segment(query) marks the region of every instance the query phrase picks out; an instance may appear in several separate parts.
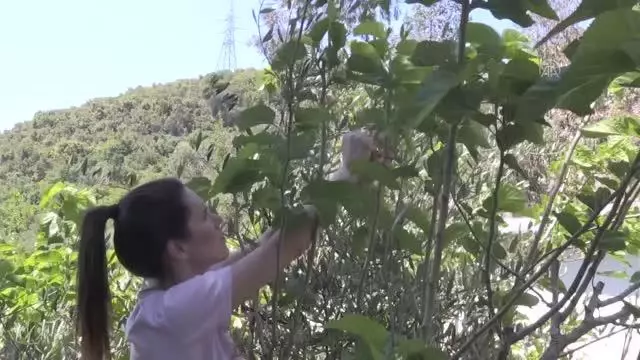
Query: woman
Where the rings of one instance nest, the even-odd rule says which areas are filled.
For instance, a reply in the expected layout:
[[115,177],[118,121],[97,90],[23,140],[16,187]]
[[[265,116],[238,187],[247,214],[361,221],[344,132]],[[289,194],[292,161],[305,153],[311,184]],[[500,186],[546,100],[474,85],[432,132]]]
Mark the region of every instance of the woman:
[[[222,220],[218,214],[210,211],[203,200],[176,179],[167,178],[153,181],[135,188],[114,205],[96,207],[85,215],[81,232],[78,268],[78,326],[81,337],[81,358],[91,360],[101,360],[109,355],[109,320],[110,296],[106,265],[105,225],[110,218],[114,223],[113,243],[117,257],[124,267],[133,274],[153,281],[155,285],[140,292],[137,303],[127,320],[126,329],[132,360],[215,360],[231,359],[238,355],[229,334],[229,325],[232,309],[253,296],[263,286],[275,280],[278,273],[302,254],[309,247],[316,216],[309,210],[309,221],[285,233],[280,244],[280,231],[269,229],[261,237],[260,246],[248,253],[229,254],[221,227]],[[343,138],[341,167],[330,179],[336,181],[355,180],[348,170],[350,162],[359,159],[371,159],[375,151],[372,139],[360,131],[347,133]]]

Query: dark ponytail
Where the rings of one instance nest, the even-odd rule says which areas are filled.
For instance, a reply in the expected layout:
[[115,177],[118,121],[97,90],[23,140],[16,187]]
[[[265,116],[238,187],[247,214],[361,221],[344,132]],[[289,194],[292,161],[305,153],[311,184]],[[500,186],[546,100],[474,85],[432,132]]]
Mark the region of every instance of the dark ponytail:
[[79,245],[77,291],[77,329],[81,338],[81,359],[90,360],[101,360],[110,358],[110,318],[111,302],[107,271],[105,228],[107,220],[117,217],[117,206],[106,207],[102,206],[89,210],[84,217],[81,229],[81,236]]
[[113,242],[115,253],[120,263],[131,273],[140,277],[162,279],[165,275],[163,256],[169,239],[185,239],[188,234],[188,209],[184,203],[184,185],[176,178],[163,178],[146,183],[132,190],[119,201],[118,205],[97,207],[87,212],[83,220],[79,247],[77,289],[77,329],[81,338],[81,358],[87,360],[101,360],[110,358],[109,349],[111,322],[111,303],[107,271],[105,227],[109,218],[114,220]]

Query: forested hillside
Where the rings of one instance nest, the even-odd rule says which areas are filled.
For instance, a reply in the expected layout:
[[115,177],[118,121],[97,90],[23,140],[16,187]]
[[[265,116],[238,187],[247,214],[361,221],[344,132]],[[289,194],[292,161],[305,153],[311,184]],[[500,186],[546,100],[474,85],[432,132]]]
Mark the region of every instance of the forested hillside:
[[[78,108],[42,113],[0,136],[0,359],[76,360],[79,342],[74,327],[78,231],[85,209],[112,201],[140,182],[166,175],[178,176],[213,207],[223,204],[228,245],[234,249],[253,243],[267,226],[284,227],[303,203],[317,206],[322,224],[310,250],[275,281],[233,311],[230,333],[246,359],[558,360],[588,358],[591,347],[618,334],[623,338],[611,356],[633,359],[638,357],[640,271],[630,261],[640,255],[640,5],[637,0],[458,0],[386,1],[284,0],[256,11],[256,48],[270,61],[268,69],[239,71],[133,90],[117,97],[91,100]],[[111,350],[114,360],[129,358],[122,326],[134,304],[141,280],[128,274],[116,260],[108,237],[108,267],[113,302]],[[379,153],[390,154],[386,164],[355,163],[350,170],[360,178],[359,184],[323,180],[340,162],[341,135],[353,128],[364,128],[377,139]],[[478,9],[518,25],[499,32],[487,24],[470,20]],[[578,264],[576,274],[566,277],[563,270],[567,262]],[[608,260],[620,265],[614,272],[602,265]],[[396,18],[401,6],[408,7],[406,19]],[[606,278],[623,282],[615,289]]]
[[[213,176],[214,167],[230,149],[233,129],[223,127],[222,121],[213,116],[207,92],[211,75],[200,79],[180,80],[170,83],[132,89],[121,95],[110,98],[93,99],[78,107],[36,113],[32,121],[19,124],[0,136],[0,235],[14,237],[26,228],[44,189],[57,181],[62,180],[85,186],[128,187],[157,177],[170,175],[188,178],[204,175]],[[232,73],[220,73],[220,82],[229,82],[226,92],[240,94],[238,106],[256,103],[260,97],[261,70],[243,70]],[[195,145],[199,136],[204,139],[202,144]]]

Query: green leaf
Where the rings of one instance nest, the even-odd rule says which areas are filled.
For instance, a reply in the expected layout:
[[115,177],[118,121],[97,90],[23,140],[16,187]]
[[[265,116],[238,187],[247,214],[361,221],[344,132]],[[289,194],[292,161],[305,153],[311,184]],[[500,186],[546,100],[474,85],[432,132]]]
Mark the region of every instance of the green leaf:
[[235,193],[248,190],[256,182],[262,178],[259,170],[260,166],[259,161],[255,160],[240,158],[229,159],[227,164],[220,173],[215,180],[212,189],[211,196],[221,193]]
[[295,125],[298,129],[302,130],[316,128],[320,126],[324,123],[328,123],[331,119],[331,115],[328,110],[324,108],[312,107],[300,107],[295,112]]
[[473,22],[469,22],[467,25],[467,40],[470,44],[478,46],[479,52],[485,52],[492,55],[500,56],[502,52],[503,44],[501,36],[491,27],[485,24]]
[[524,81],[531,83],[537,81],[540,75],[540,68],[538,64],[530,59],[517,58],[515,59],[511,59],[506,65],[501,75],[504,78],[511,78]]
[[356,54],[366,58],[374,59],[376,60],[380,60],[378,53],[373,45],[367,42],[359,41],[352,41],[351,44],[351,48],[352,54]]
[[489,148],[491,147],[488,140],[488,135],[486,130],[483,126],[476,122],[472,121],[467,121],[459,128],[457,136],[457,141],[464,143],[467,147],[471,147],[475,149],[476,147]]
[[260,208],[272,209],[270,210],[277,211],[282,207],[282,203],[279,191],[271,186],[266,186],[259,189],[252,193],[253,204]]
[[522,295],[518,297],[518,298],[514,304],[516,305],[520,305],[529,307],[533,307],[537,305],[539,302],[539,300],[537,296],[527,293],[523,293]]
[[307,52],[306,48],[302,42],[296,40],[292,40],[282,44],[277,50],[271,65],[272,69],[276,71],[281,71],[285,69],[296,62],[302,60],[307,56]]
[[607,164],[607,168],[610,172],[621,180],[624,178],[631,169],[630,163],[626,161],[608,161]]
[[636,283],[640,282],[640,271],[636,271],[630,278],[630,282],[632,283]]
[[359,226],[354,232],[351,238],[352,240],[351,249],[356,255],[360,257],[364,255],[364,251],[367,246],[370,237],[369,232],[367,226]]
[[359,219],[370,219],[375,214],[376,206],[376,199],[374,190],[367,187],[357,186],[353,184],[348,185],[352,185],[349,193],[345,195],[346,196],[339,201],[351,215]]
[[618,50],[608,51],[603,49],[597,52],[588,54],[584,56],[574,56],[572,63],[562,75],[555,90],[557,97],[556,106],[561,109],[569,110],[579,115],[585,115],[592,113],[591,104],[599,98],[604,92],[612,81],[621,74],[634,70],[636,65],[632,59],[622,51]]
[[508,124],[498,131],[497,138],[502,149],[506,150],[510,149],[524,141],[528,141],[534,144],[538,144],[539,145],[544,143],[544,137],[543,139],[544,130],[540,124],[533,122],[518,122],[514,124]]
[[504,159],[505,164],[510,168],[515,171],[524,178],[526,179],[528,178],[528,174],[522,169],[514,155],[510,154],[505,154]]
[[623,232],[619,231],[612,231],[606,230],[603,234],[598,244],[598,248],[602,250],[611,251],[616,251],[625,250],[626,246],[627,234]]
[[407,165],[405,166],[400,166],[392,169],[391,171],[393,174],[395,178],[406,179],[417,177],[419,176],[418,170],[412,165]]
[[[637,40],[640,33],[640,13],[626,9],[604,13],[596,18],[591,24],[580,41],[572,57],[572,63],[561,75],[559,79],[544,79],[528,90],[526,94],[520,100],[517,115],[518,119],[533,119],[540,118],[550,109],[555,106],[559,108],[569,110],[579,115],[586,115],[592,112],[591,105],[606,89],[613,80],[626,73],[635,71],[640,60],[640,53],[636,49],[640,47]],[[598,2],[602,7],[607,7],[616,1],[606,2]],[[594,4],[591,0],[583,3],[583,5],[589,3]],[[617,0],[622,2],[627,0]]]
[[525,28],[530,26],[534,23],[532,18],[527,13],[528,7],[530,6],[529,1],[525,0],[488,0],[486,4],[483,7],[491,12],[496,19],[507,19],[512,21],[520,26]]
[[346,182],[341,182],[321,180],[311,181],[303,190],[302,193],[304,197],[310,199],[311,203],[317,207],[322,225],[332,224],[335,219],[337,212],[337,207],[339,203],[346,200],[353,195],[353,185]]
[[614,135],[619,136],[640,137],[640,118],[625,116],[620,117],[608,118],[597,123],[586,127],[582,129],[582,133],[585,137],[592,138],[599,138]]
[[573,236],[575,234],[582,229],[582,225],[578,219],[572,214],[566,211],[559,213],[555,213],[556,218],[558,219],[558,223]]
[[[504,183],[500,187],[498,194],[498,205],[497,207],[498,211],[510,212],[516,214],[522,212],[526,206],[526,198],[523,191],[512,185]],[[483,203],[483,208],[490,212],[493,204],[493,196],[488,196]]]
[[592,210],[597,211],[602,208],[605,203],[611,195],[611,191],[603,187],[599,187],[595,192],[586,190],[576,196],[579,200],[586,205]]
[[381,164],[365,160],[359,160],[353,162],[350,166],[350,172],[362,180],[377,181],[381,184],[395,190],[399,189],[399,185],[397,182],[393,172]]
[[358,125],[362,126],[367,125],[376,125],[380,126],[384,125],[386,119],[385,114],[383,110],[378,108],[365,108],[358,111],[355,116],[355,121]]
[[[494,242],[492,246],[492,253],[495,258],[499,260],[502,260],[506,258],[508,254],[504,248],[500,243]],[[486,243],[485,246],[487,245]]]
[[331,320],[325,327],[329,329],[334,329],[343,331],[358,337],[370,346],[372,350],[376,350],[381,351],[385,346],[388,336],[387,330],[379,323],[363,315],[352,314],[348,314],[337,320]]
[[618,10],[606,12],[596,18],[580,39],[579,44],[572,59],[587,56],[601,51],[610,52],[622,50],[627,56],[633,59],[636,63],[640,62],[640,54],[635,48],[640,46],[640,12],[628,9],[618,9]]
[[501,97],[508,99],[513,96],[522,94],[538,80],[540,75],[540,69],[538,64],[530,59],[521,58],[517,58],[509,61],[505,66],[499,78],[499,93]]
[[50,205],[54,198],[56,198],[58,194],[64,190],[66,186],[63,182],[57,182],[49,187],[49,188],[45,190],[44,194],[43,194],[39,204],[40,208],[43,209]]
[[418,100],[419,104],[422,108],[410,125],[414,128],[418,127],[432,112],[444,97],[454,88],[459,85],[460,81],[459,77],[456,74],[446,70],[438,69],[429,74],[429,75],[423,82],[418,94]]
[[547,112],[549,110],[554,107],[557,102],[560,95],[557,94],[556,90],[558,86],[559,80],[555,79],[547,79],[543,78],[529,88],[527,90],[518,100],[515,118],[517,122],[533,121],[544,116]]
[[601,51],[592,54],[574,59],[572,63],[561,76],[559,80],[552,80],[544,79],[528,89],[526,93],[519,100],[516,117],[520,121],[527,121],[542,118],[548,110],[554,107],[571,111],[581,116],[592,113],[591,105],[606,89],[614,78],[633,69],[635,65],[628,56],[620,51],[614,52]]
[[394,237],[397,242],[399,248],[410,252],[416,255],[423,255],[422,246],[420,242],[414,235],[410,233],[402,227],[396,227],[394,230]]
[[384,68],[380,57],[375,47],[369,43],[360,41],[353,41],[351,44],[351,55],[347,61],[348,68],[352,71],[361,73],[379,75],[384,74]]
[[447,245],[457,240],[457,239],[461,239],[465,237],[469,232],[469,228],[465,222],[455,222],[446,227],[444,234],[444,241]]
[[254,126],[264,124],[273,124],[275,117],[275,112],[269,107],[264,104],[259,104],[248,108],[244,110],[240,113],[238,118],[237,125],[240,130],[246,130]]
[[329,28],[329,38],[331,39],[332,47],[336,50],[345,46],[346,41],[347,30],[344,24],[338,21],[331,21]]
[[286,161],[287,159],[291,160],[298,159],[304,159],[311,155],[315,142],[316,133],[312,131],[307,131],[294,134],[291,134],[289,148],[285,138],[278,151],[278,155],[281,160]]
[[503,31],[502,36],[503,42],[508,46],[515,46],[520,47],[524,46],[529,43],[530,39],[525,35],[514,29],[508,28]]
[[621,279],[627,279],[628,277],[627,273],[623,271],[615,270],[608,270],[610,271],[606,271],[598,272],[598,274],[604,276],[612,278]]
[[445,353],[438,349],[434,347],[429,347],[422,341],[415,339],[403,339],[399,341],[397,351],[407,359],[416,360],[446,360],[449,358]]
[[[549,276],[545,276],[540,279],[538,283],[541,287],[550,292],[554,291],[551,280]],[[557,286],[560,293],[565,294],[567,291],[566,285],[564,283],[561,279],[558,279],[558,286]]]
[[201,198],[206,201],[211,197],[210,194],[212,187],[212,183],[208,178],[204,177],[196,177],[189,180],[186,184],[186,186],[197,194]]
[[444,147],[437,150],[427,158],[427,170],[428,174],[433,181],[437,186],[441,183],[442,179],[443,160],[445,155],[444,154]]
[[439,42],[430,40],[426,40],[420,42],[415,45],[415,49],[411,55],[411,62],[417,66],[429,66],[442,65],[454,62],[455,60],[455,50],[454,43],[450,41]]
[[330,21],[328,17],[325,17],[314,24],[311,28],[309,34],[310,37],[316,46],[319,44],[329,29]]
[[371,20],[366,20],[359,24],[353,31],[354,35],[370,35],[379,38],[386,38],[386,32],[385,27],[383,23]]
[[417,41],[413,39],[404,39],[406,40],[402,40],[396,45],[396,50],[399,55],[412,56],[416,49],[418,45],[418,41]]
[[414,223],[417,226],[426,234],[429,233],[430,227],[430,216],[425,212],[421,209],[415,206],[410,205],[407,210],[405,215],[407,219]]
[[637,0],[583,0],[573,13],[559,23],[544,37],[536,44],[536,48],[547,42],[552,37],[560,33],[569,27],[580,22],[596,17],[599,15],[612,10],[622,8],[629,9],[637,3]]
[[4,259],[0,259],[0,279],[4,279],[15,270],[15,267],[13,263],[8,260]]
[[528,9],[532,12],[545,18],[557,21],[560,19],[557,14],[553,9],[547,0],[526,0],[525,2]]
[[461,245],[464,249],[467,252],[477,258],[480,258],[481,248],[479,243],[473,237],[469,236],[465,236],[465,237],[460,239],[461,243]]
[[613,80],[609,87],[609,91],[613,94],[617,94],[621,92],[624,88],[635,88],[640,87],[640,72],[629,72],[624,74]]
[[245,156],[238,156],[241,157],[250,157],[261,150],[257,148],[270,148],[278,146],[285,141],[282,136],[264,131],[253,135],[239,135],[234,138],[232,142],[235,148],[236,147],[242,148],[241,151]]

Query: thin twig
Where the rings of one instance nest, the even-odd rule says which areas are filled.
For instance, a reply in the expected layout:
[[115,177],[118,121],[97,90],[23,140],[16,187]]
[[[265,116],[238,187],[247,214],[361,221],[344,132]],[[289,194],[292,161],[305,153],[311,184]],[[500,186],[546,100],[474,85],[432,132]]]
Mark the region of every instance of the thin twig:
[[566,357],[567,357],[582,349],[595,343],[601,341],[628,329],[617,329],[619,330],[612,331],[608,334],[605,336],[600,337],[588,342],[583,344],[578,347],[574,348],[562,353],[558,356],[559,358]]
[[615,303],[623,300],[628,296],[639,289],[640,289],[640,282],[637,282],[616,296],[610,298],[605,300],[600,301],[599,306],[600,307],[605,307],[611,305]]
[[505,163],[504,158],[504,152],[500,150],[499,158],[500,157],[492,198],[492,207],[490,212],[489,225],[488,245],[487,245],[484,263],[484,269],[483,271],[485,286],[487,294],[489,316],[493,317],[495,315],[493,306],[493,292],[491,282],[491,255],[493,251],[493,245],[494,237],[496,237],[496,220],[498,209],[500,188],[504,171],[504,167]]
[[[442,181],[442,187],[439,196],[439,204],[437,229],[435,238],[433,256],[431,262],[429,278],[427,285],[427,292],[423,322],[423,326],[425,330],[425,340],[429,343],[433,343],[433,318],[436,313],[436,299],[441,273],[441,264],[444,247],[444,237],[448,217],[450,196],[454,171],[456,163],[456,139],[459,123],[455,123],[450,126],[446,147],[446,159]],[[457,62],[461,66],[465,61],[466,37],[466,30],[471,8],[470,4],[468,0],[462,0],[462,4],[459,32]]]
[[[300,27],[291,62],[288,64],[287,75],[288,98],[286,100],[288,109],[288,119],[286,125],[287,148],[283,169],[282,183],[280,187],[281,208],[286,210],[286,187],[287,187],[291,153],[291,136],[293,124],[294,104],[294,86],[294,79],[293,75],[296,57],[295,54],[299,51],[299,47],[302,46],[301,42],[307,10],[310,0],[306,0],[304,6],[301,16]],[[274,285],[274,291],[272,297],[272,318],[277,319],[278,301],[280,289],[281,274],[278,270]],[[280,254],[283,244],[287,222],[287,216],[282,216],[281,230],[278,243],[278,251],[276,251],[276,267],[280,269]],[[272,360],[275,346],[278,337],[277,326],[277,322],[273,320],[272,327],[272,343],[268,353],[268,358]]]
[[582,137],[581,131],[578,131],[575,135],[572,141],[560,172],[553,188],[550,193],[547,205],[543,214],[531,245],[529,253],[527,255],[524,269],[528,270],[531,265],[534,264],[536,259],[539,245],[546,226],[548,224],[555,200],[562,186],[571,163],[571,159],[579,142]]

